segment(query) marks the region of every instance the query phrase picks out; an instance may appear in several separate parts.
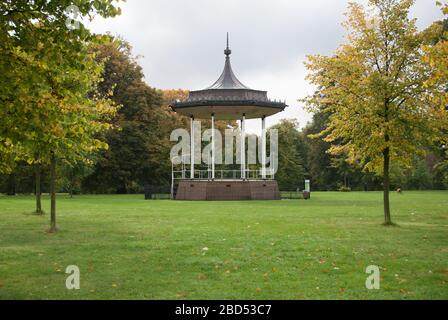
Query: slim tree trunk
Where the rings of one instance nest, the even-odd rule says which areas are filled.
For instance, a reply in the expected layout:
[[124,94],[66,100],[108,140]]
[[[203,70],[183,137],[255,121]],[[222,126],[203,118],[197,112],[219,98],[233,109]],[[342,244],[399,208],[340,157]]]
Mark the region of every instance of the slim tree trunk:
[[35,167],[35,179],[36,187],[35,191],[36,201],[36,214],[43,214],[44,212],[42,211],[41,202],[41,165],[39,164],[38,163]]
[[8,196],[12,196],[16,195],[16,180],[15,173],[13,173],[9,175],[8,180],[8,187],[7,194]]
[[51,226],[49,232],[55,232],[57,231],[56,224],[56,194],[55,190],[56,178],[56,158],[54,153],[53,152],[51,156],[50,173],[50,184],[51,206]]
[[389,175],[390,167],[390,149],[386,148],[383,153],[384,161],[383,179],[384,193],[384,212],[385,220],[384,225],[388,226],[393,224],[391,220],[390,209],[389,195],[390,185],[390,179]]

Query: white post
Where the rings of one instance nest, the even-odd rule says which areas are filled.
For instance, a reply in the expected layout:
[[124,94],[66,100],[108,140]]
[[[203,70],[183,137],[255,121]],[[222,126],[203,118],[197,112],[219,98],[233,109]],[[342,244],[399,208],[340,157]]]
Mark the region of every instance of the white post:
[[261,145],[261,153],[262,171],[262,179],[266,179],[266,133],[265,120],[265,116],[263,116],[262,119],[262,126]]
[[241,177],[242,179],[246,179],[245,163],[246,163],[245,156],[245,137],[246,139],[245,132],[245,114],[243,114],[243,116],[241,120]]
[[171,160],[172,167],[171,188],[171,200],[174,200],[174,165],[173,161],[174,159]]
[[213,114],[211,115],[212,129],[212,149],[211,153],[212,157],[211,162],[212,160],[211,168],[212,166],[212,180],[216,179],[215,178],[215,128],[214,124],[215,120],[215,115]]
[[186,167],[185,165],[186,161],[186,157],[183,153],[182,155],[182,159],[181,157],[182,165],[182,179],[185,179],[186,177]]
[[194,179],[194,165],[195,159],[194,154],[195,156],[194,143],[194,118],[192,115],[190,119],[191,120],[190,137],[190,150],[191,156],[190,154],[191,169],[190,178],[193,179]]

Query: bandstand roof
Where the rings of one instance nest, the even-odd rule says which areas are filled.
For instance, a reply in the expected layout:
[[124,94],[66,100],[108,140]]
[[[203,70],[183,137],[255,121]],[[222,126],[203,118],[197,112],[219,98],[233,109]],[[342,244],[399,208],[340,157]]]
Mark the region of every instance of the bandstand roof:
[[215,83],[203,90],[191,91],[188,99],[184,101],[177,101],[171,104],[172,110],[180,114],[198,119],[209,119],[213,113],[216,120],[235,120],[240,119],[245,115],[246,119],[253,119],[271,116],[284,110],[287,106],[284,102],[268,100],[267,91],[254,90],[244,85],[235,75],[232,69],[230,61],[230,55],[232,52],[229,48],[228,35],[227,37],[227,47],[224,52],[226,58],[223,72]]

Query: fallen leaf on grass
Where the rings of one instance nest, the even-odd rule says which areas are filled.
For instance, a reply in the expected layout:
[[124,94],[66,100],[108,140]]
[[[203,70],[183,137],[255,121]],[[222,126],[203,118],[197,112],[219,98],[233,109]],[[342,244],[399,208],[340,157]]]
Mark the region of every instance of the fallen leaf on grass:
[[187,292],[179,292],[181,293],[177,293],[176,296],[178,298],[185,298],[189,295],[188,294]]

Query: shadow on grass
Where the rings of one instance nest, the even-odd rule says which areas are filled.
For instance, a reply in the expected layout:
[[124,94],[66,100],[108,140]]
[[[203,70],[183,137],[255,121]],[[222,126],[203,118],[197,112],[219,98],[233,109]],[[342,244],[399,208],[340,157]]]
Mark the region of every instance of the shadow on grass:
[[46,216],[46,212],[45,211],[39,212],[33,211],[31,212],[22,212],[23,215],[31,216],[44,217]]
[[381,225],[385,227],[392,228],[398,228],[401,227],[397,224],[392,222],[383,222]]

